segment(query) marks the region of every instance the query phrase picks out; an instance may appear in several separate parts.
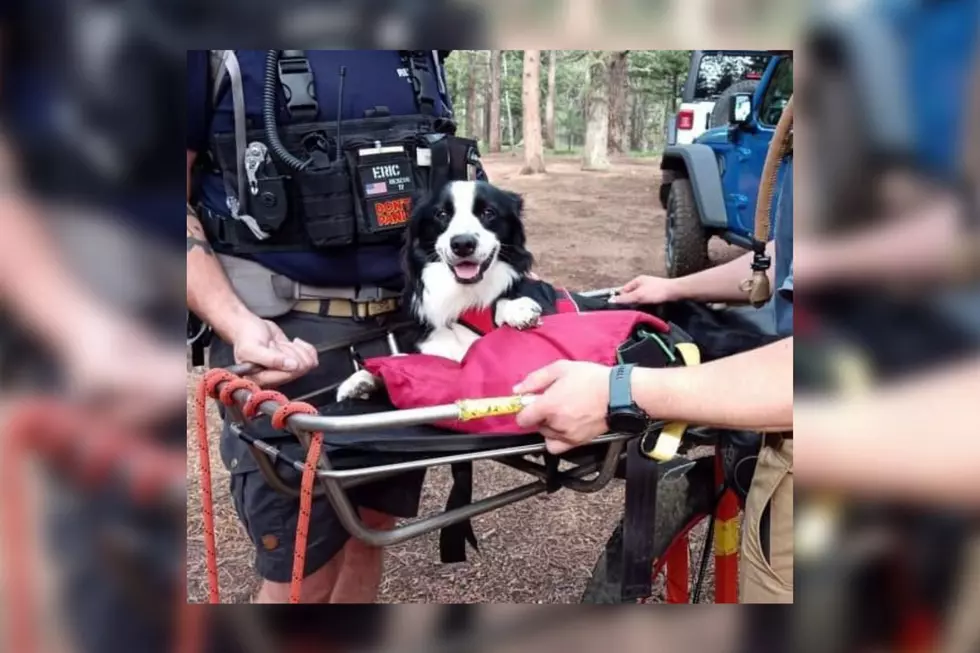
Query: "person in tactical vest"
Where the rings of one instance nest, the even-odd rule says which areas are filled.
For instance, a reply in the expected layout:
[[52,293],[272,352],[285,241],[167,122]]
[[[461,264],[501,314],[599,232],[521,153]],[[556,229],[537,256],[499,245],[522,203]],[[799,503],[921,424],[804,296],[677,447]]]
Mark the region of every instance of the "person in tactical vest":
[[[183,77],[182,62],[167,58],[138,37],[105,43],[86,38],[96,22],[103,24],[113,9],[101,4],[57,1],[15,2],[0,5],[0,123],[0,168],[2,240],[0,244],[0,312],[11,321],[0,323],[0,422],[18,408],[14,397],[39,394],[57,401],[67,391],[72,402],[114,428],[155,436],[154,445],[182,453],[186,445],[186,381],[178,371],[186,357],[183,330],[182,251],[171,213],[179,208],[181,177],[161,154],[172,141],[165,129],[178,114],[165,96],[152,98],[146,89],[168,90]],[[133,498],[125,481],[78,478],[78,467],[39,455],[36,470],[43,489],[36,511],[48,537],[37,568],[53,575],[51,602],[57,604],[59,640],[80,653],[131,651],[162,653],[173,649],[173,623],[183,581],[177,573],[185,551],[184,520]],[[78,450],[98,443],[103,431],[85,428]],[[132,84],[99,83],[101,77],[130,80]],[[50,617],[29,625],[51,631]],[[118,23],[119,33],[127,33],[125,16]],[[27,580],[35,585],[45,580],[32,575]],[[30,483],[22,498],[34,495]]]
[[[331,402],[336,386],[354,370],[355,359],[409,350],[416,334],[401,304],[402,278],[399,254],[413,196],[453,180],[483,176],[475,141],[456,137],[442,64],[449,51],[262,51],[191,51],[188,55],[188,117],[187,296],[189,309],[212,328],[217,337],[210,346],[209,367],[253,362],[265,370],[251,377],[260,384],[318,405]],[[238,514],[256,548],[256,569],[264,580],[256,602],[285,602],[288,594],[299,501],[267,486],[246,444],[225,428],[221,457],[231,473],[231,492]],[[314,502],[302,597],[304,602],[374,602],[381,577],[382,552],[351,539],[325,499]],[[351,495],[369,528],[391,528],[395,517],[415,516],[424,474],[422,470],[354,489]],[[261,436],[289,449],[297,442],[256,425]],[[279,473],[299,487],[298,473],[282,465]]]

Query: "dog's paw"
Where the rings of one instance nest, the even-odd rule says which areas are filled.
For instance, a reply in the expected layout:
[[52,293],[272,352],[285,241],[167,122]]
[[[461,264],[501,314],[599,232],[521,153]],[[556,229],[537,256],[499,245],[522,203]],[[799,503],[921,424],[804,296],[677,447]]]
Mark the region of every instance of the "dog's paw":
[[356,372],[349,377],[338,387],[337,394],[337,401],[342,402],[349,399],[356,398],[367,399],[371,393],[377,389],[379,385],[377,378],[366,370],[361,370]]
[[540,324],[542,309],[540,305],[532,299],[527,297],[521,297],[504,303],[499,309],[498,323],[507,325],[520,330],[531,328]]

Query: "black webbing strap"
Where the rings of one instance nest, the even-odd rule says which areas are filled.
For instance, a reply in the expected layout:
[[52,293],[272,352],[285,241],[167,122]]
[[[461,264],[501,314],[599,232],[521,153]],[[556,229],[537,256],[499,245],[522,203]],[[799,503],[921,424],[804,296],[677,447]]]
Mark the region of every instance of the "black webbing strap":
[[409,81],[412,85],[418,111],[421,115],[431,116],[435,115],[437,104],[440,98],[439,91],[439,84],[434,62],[431,58],[431,51],[411,50],[413,51],[400,51],[403,62],[409,72]]
[[[440,533],[440,558],[443,563],[451,563],[462,562],[466,561],[466,541],[476,550],[479,551],[478,545],[471,521],[467,519],[443,528]],[[472,462],[451,464],[451,470],[453,478],[453,485],[446,503],[446,511],[472,504],[473,484],[472,480],[473,472]]]
[[652,593],[652,569],[655,556],[656,506],[661,469],[656,462],[642,455],[640,451],[640,438],[632,438],[627,447],[625,506],[623,521],[622,602],[630,602],[649,597]]
[[313,72],[304,50],[283,50],[278,63],[279,80],[282,87],[286,102],[286,108],[290,120],[294,122],[314,122],[318,114],[319,107],[316,95]]

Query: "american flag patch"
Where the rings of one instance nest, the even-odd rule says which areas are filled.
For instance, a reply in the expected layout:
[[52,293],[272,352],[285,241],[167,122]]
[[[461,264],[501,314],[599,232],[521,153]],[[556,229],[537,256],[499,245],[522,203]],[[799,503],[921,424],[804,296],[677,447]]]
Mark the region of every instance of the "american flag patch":
[[386,193],[387,191],[387,186],[386,182],[382,181],[374,183],[365,185],[365,195],[370,196]]

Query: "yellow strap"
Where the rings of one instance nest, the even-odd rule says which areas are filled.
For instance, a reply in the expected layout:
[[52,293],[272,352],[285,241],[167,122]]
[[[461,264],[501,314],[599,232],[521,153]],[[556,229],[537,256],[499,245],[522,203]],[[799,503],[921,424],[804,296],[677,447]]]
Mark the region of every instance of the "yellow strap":
[[[659,431],[657,440],[652,450],[647,456],[652,459],[660,462],[668,461],[676,457],[682,441],[683,436],[689,424],[681,422],[670,422]],[[701,360],[699,348],[693,343],[677,343],[676,348],[686,366],[699,365]],[[641,451],[648,451],[647,447],[641,445]],[[652,432],[648,432],[643,436],[645,440]]]
[[715,520],[715,539],[714,543],[716,556],[728,556],[736,554],[739,548],[739,523],[738,516],[727,520]]

